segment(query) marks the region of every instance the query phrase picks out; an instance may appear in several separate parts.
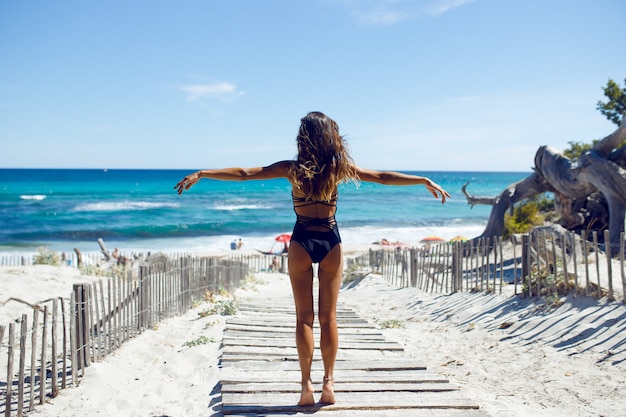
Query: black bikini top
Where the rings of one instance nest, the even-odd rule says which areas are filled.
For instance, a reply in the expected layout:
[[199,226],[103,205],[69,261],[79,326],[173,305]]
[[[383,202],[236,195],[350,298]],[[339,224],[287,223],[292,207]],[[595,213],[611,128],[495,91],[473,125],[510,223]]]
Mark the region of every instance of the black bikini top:
[[328,229],[332,229],[337,225],[334,214],[329,217],[318,218],[314,217],[305,216],[297,213],[296,209],[300,207],[304,207],[319,204],[330,207],[337,207],[338,194],[336,192],[332,195],[330,200],[309,200],[304,197],[297,197],[292,193],[292,198],[295,212],[297,217],[296,221],[305,228],[307,229],[315,227],[322,227]]

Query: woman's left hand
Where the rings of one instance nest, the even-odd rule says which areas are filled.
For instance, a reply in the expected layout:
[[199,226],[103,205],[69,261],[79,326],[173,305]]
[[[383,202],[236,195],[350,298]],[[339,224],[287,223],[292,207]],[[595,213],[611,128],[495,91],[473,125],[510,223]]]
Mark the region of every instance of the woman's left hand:
[[199,172],[196,172],[185,177],[180,181],[178,182],[174,188],[175,189],[177,189],[177,193],[180,195],[183,191],[187,190],[201,179]]

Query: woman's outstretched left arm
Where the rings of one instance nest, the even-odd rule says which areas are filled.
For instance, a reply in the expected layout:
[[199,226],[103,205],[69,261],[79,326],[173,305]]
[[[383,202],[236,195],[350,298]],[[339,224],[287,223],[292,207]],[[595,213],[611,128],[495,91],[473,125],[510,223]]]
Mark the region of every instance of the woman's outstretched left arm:
[[441,199],[442,203],[445,203],[446,199],[450,198],[450,194],[432,180],[426,177],[401,173],[393,171],[379,171],[362,168],[357,166],[356,169],[361,181],[378,183],[386,185],[424,185],[437,199]]
[[232,167],[234,168],[211,169],[200,170],[191,174],[186,176],[173,187],[180,194],[195,184],[202,178],[231,181],[259,180],[277,178],[287,178],[292,161],[281,161],[264,167],[244,168]]

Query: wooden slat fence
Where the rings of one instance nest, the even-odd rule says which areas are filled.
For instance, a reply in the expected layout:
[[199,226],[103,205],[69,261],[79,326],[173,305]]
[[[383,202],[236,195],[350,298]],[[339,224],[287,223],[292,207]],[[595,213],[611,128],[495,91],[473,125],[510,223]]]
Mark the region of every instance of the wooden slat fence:
[[[622,300],[626,302],[626,279],[624,257],[624,233],[622,233],[619,248],[610,248],[608,243],[600,245],[595,231],[589,240],[584,231],[580,237],[570,232],[560,233],[544,230],[537,230],[530,234],[518,236],[512,241],[504,242],[501,238],[481,239],[473,241],[448,243],[433,245],[425,249],[412,248],[408,249],[403,248],[372,250],[367,254],[346,260],[347,269],[357,266],[369,266],[392,284],[403,287],[415,287],[427,292],[440,293],[450,293],[462,291],[478,291],[502,293],[504,289],[513,287],[513,293],[531,296],[541,296],[555,293],[560,282],[565,282],[570,288],[599,298],[605,296],[614,301],[620,292]],[[605,255],[609,251],[619,255],[612,258]],[[608,242],[609,230],[604,232],[604,241]],[[509,256],[505,255],[505,247],[509,250]]]
[[[0,352],[7,354],[6,366],[0,363],[0,414],[6,417],[23,415],[48,397],[56,396],[59,390],[76,384],[91,362],[100,361],[127,341],[166,318],[180,314],[191,308],[194,301],[204,299],[206,292],[234,291],[248,274],[267,270],[273,255],[252,255],[235,252],[226,257],[196,257],[184,254],[170,255],[170,262],[140,268],[139,273],[103,279],[95,283],[75,285],[69,299],[55,298],[36,307],[31,318],[26,315],[7,325],[0,325]],[[624,233],[619,248],[609,248],[598,243],[598,236],[578,235],[540,231],[517,237],[516,242],[504,242],[499,238],[432,246],[426,250],[418,249],[372,250],[366,255],[346,260],[347,269],[353,264],[370,266],[394,285],[415,287],[430,292],[445,293],[468,291],[502,292],[505,287],[512,285],[516,294],[541,295],[557,284],[555,280],[532,280],[541,275],[565,278],[577,290],[583,289],[597,297],[606,296],[612,300],[616,294],[615,282],[621,283],[622,298],[626,290],[626,278],[624,264]],[[83,262],[98,264],[103,254],[96,252],[83,257]],[[511,244],[513,256],[504,258],[504,244]],[[281,272],[287,271],[287,257],[281,256]],[[612,258],[605,256],[605,251],[616,252],[620,255]],[[63,257],[75,266],[77,261],[68,254]],[[608,243],[608,230],[603,239]],[[8,265],[4,260],[0,260],[0,265]]]
[[205,299],[207,292],[234,291],[253,270],[250,265],[260,266],[270,262],[265,256],[227,258],[181,256],[168,262],[140,268],[138,275],[129,274],[100,280],[91,284],[75,284],[68,299],[55,298],[37,306],[30,318],[25,314],[14,322],[0,326],[0,353],[7,355],[5,364],[0,364],[0,414],[6,417],[23,415],[50,397],[55,397],[60,390],[76,384],[86,368],[93,362],[101,361],[125,342],[157,324],[163,319],[181,314],[191,308],[194,302]]

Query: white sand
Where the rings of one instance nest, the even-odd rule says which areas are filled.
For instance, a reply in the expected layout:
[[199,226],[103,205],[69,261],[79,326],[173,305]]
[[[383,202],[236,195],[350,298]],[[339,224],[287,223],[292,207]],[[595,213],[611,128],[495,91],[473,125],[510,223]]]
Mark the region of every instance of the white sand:
[[[528,300],[478,293],[463,293],[446,296],[426,294],[415,289],[391,287],[377,275],[369,275],[343,288],[340,300],[374,323],[395,318],[404,324],[405,328],[383,330],[388,337],[401,343],[409,353],[423,360],[432,371],[446,376],[493,416],[618,416],[625,414],[626,362],[626,307],[623,303],[596,301],[586,298],[570,298],[556,310],[547,312]],[[77,387],[60,391],[60,395],[28,415],[35,416],[196,416],[219,415],[219,391],[214,389],[219,381],[219,349],[225,318],[220,316],[199,317],[197,313],[209,307],[205,303],[177,318],[168,319],[125,344],[102,362],[91,365]],[[0,281],[5,289],[0,297],[2,302],[11,296],[33,303],[55,296],[68,297],[73,282],[86,281],[71,267],[1,267]],[[281,274],[256,274],[262,283],[236,292],[238,299],[281,293],[291,297],[288,277]],[[23,306],[10,301],[0,308],[0,316],[6,322],[19,316]],[[204,334],[212,342],[192,347],[184,347],[184,343],[196,340]]]
[[569,299],[556,310],[547,311],[529,300],[478,293],[461,293],[450,295],[431,295],[409,288],[398,289],[389,285],[379,277],[370,275],[353,287],[343,290],[341,299],[365,318],[375,323],[393,319],[401,321],[406,328],[383,330],[386,336],[401,343],[410,354],[425,361],[430,370],[448,377],[493,416],[613,416],[626,415],[626,398],[622,392],[626,387],[626,305],[619,303],[596,302],[587,298]]

